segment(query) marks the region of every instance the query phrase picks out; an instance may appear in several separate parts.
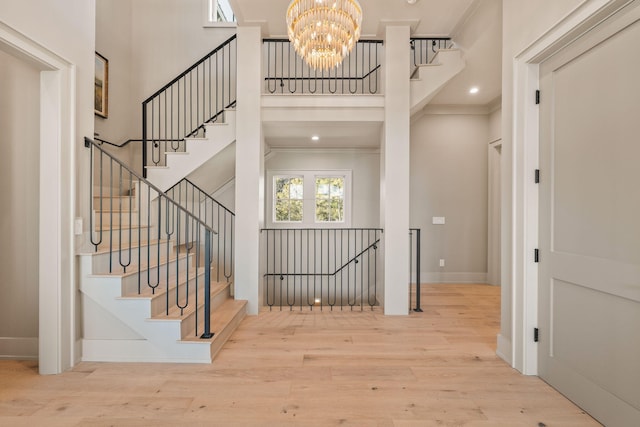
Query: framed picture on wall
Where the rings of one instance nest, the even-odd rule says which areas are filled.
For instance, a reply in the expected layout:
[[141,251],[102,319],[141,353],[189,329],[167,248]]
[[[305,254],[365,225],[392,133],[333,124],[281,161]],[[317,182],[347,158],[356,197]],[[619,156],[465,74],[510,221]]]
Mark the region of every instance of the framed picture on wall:
[[95,54],[95,81],[94,110],[95,114],[104,118],[107,118],[108,114],[108,60],[97,52]]

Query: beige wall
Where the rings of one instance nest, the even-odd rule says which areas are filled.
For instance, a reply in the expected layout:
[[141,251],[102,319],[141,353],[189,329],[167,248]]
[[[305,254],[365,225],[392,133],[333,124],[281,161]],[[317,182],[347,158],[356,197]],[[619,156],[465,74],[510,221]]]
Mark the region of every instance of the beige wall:
[[[422,228],[421,282],[485,282],[487,269],[487,143],[489,128],[489,120],[486,114],[434,114],[423,116],[411,124],[411,226]],[[446,225],[434,225],[431,220],[434,216],[445,217]],[[439,259],[445,259],[445,267],[439,267]]]
[[[118,145],[122,144],[139,133],[140,123],[133,119],[139,116],[139,108],[133,95],[135,84],[135,79],[132,73],[132,51],[134,40],[132,40],[132,8],[131,1],[96,0],[96,46],[95,50],[108,59],[109,63],[109,76],[108,99],[109,104],[108,119],[95,115],[95,131],[98,137]],[[114,148],[106,145],[105,149],[116,156],[127,164],[132,166],[132,150],[137,144],[133,143],[121,149]]]
[[[56,195],[46,194],[59,204],[59,221],[55,220],[56,230],[39,230],[40,237],[45,236],[49,245],[53,242],[59,245],[57,251],[47,263],[55,266],[48,288],[41,287],[59,298],[59,305],[48,301],[40,305],[41,327],[43,318],[56,320],[58,326],[48,327],[57,333],[46,334],[46,345],[39,349],[40,355],[47,354],[46,360],[40,359],[40,370],[50,374],[69,367],[81,356],[72,349],[80,337],[81,325],[73,322],[77,320],[80,309],[75,298],[77,291],[73,229],[73,220],[75,216],[83,218],[85,230],[88,226],[89,205],[88,194],[89,154],[82,142],[83,136],[92,136],[94,128],[94,88],[95,14],[95,0],[32,0],[28,2],[20,0],[5,0],[0,3],[0,15],[4,24],[17,33],[39,52],[46,50],[48,57],[56,56],[69,65],[72,72],[69,81],[74,87],[61,87],[61,126],[65,127],[61,135],[69,134],[74,138],[56,141],[55,135],[42,135],[42,142],[59,143],[57,166],[49,166],[46,170],[60,170],[59,175],[51,178],[59,191]],[[74,97],[70,103],[65,102],[69,93]],[[67,75],[67,68],[59,74]],[[72,117],[68,119],[66,113],[71,113]],[[57,118],[49,118],[52,123]],[[48,74],[50,87],[52,81]]]
[[[502,175],[502,240],[501,245],[502,255],[501,336],[504,342],[510,342],[512,338],[512,263],[516,262],[513,256],[512,237],[512,226],[513,222],[512,213],[512,182],[514,178],[512,172],[512,136],[514,79],[513,74],[514,58],[528,46],[540,37],[556,23],[585,0],[540,0],[533,2],[526,0],[504,0],[503,6],[502,92],[502,138],[503,142],[502,157],[503,164]],[[502,355],[509,358],[508,354]]]
[[28,354],[12,349],[7,338],[32,339],[38,336],[38,269],[33,267],[38,266],[39,186],[39,94],[40,89],[39,70],[22,60],[0,51],[0,127],[0,195],[4,207],[0,211],[0,277],[0,351],[0,356],[21,356],[36,357],[37,353]]

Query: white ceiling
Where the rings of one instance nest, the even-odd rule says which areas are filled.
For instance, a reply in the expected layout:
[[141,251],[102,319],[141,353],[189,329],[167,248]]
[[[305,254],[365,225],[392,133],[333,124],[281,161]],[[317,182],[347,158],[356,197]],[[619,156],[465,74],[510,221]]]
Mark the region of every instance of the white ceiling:
[[[370,122],[266,122],[263,126],[266,144],[272,147],[334,148],[343,148],[347,146],[351,148],[379,148],[382,123]],[[314,135],[319,135],[320,141],[314,141],[310,139]]]
[[[412,6],[405,0],[359,0],[363,10],[363,38],[384,38],[384,28],[386,23],[404,23],[411,26],[413,36],[450,36],[463,53],[466,63],[465,69],[455,77],[435,96],[429,105],[470,105],[479,106],[488,105],[501,96],[502,0],[418,0]],[[320,147],[366,147],[379,146],[380,126],[372,123],[292,123],[266,124],[264,129],[266,141],[270,146],[303,147],[315,146]],[[285,12],[291,0],[230,0],[240,25],[261,25],[264,37],[286,37]],[[309,139],[313,133],[322,134],[322,140],[312,144]],[[472,86],[479,87],[479,93],[475,95],[468,94]]]
[[[383,38],[383,28],[382,23],[389,22],[406,22],[412,25],[413,35],[446,36],[450,34],[466,11],[474,2],[474,0],[417,0],[415,4],[411,5],[404,0],[359,0],[363,10],[362,36],[366,38]],[[263,36],[268,37],[286,37],[287,33],[286,29],[285,12],[291,0],[229,0],[240,24],[257,23],[263,23]]]

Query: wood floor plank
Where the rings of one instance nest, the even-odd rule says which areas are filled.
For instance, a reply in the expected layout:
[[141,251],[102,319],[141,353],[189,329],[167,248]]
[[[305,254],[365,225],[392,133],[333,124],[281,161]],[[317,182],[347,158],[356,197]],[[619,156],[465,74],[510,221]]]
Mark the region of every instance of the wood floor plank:
[[484,285],[447,285],[422,286],[423,313],[385,317],[380,309],[364,310],[263,310],[259,315],[245,318],[212,365],[117,363],[81,363],[72,370],[58,376],[39,376],[34,361],[0,361],[0,426],[160,426],[360,426],[383,427],[474,426],[478,427],[513,426],[595,426],[599,424],[537,377],[522,376],[495,355],[496,336],[499,331],[500,288]]

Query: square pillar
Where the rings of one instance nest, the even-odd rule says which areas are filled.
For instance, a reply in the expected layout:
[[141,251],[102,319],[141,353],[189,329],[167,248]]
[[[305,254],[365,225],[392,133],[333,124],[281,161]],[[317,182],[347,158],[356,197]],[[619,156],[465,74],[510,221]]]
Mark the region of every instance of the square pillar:
[[407,315],[409,311],[409,283],[410,279],[409,264],[410,162],[410,50],[409,45],[411,29],[407,26],[387,26],[385,44],[385,120],[382,140],[381,159],[381,220],[384,231],[384,310],[386,315]]
[[264,156],[264,146],[261,125],[262,40],[260,27],[237,27],[237,96],[236,119],[236,183],[235,208],[236,212],[235,229],[235,268],[234,272],[235,282],[235,298],[248,300],[248,314],[257,314],[259,309],[259,289],[260,231],[264,222],[264,186],[263,182]]

